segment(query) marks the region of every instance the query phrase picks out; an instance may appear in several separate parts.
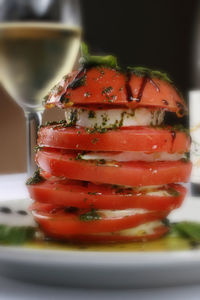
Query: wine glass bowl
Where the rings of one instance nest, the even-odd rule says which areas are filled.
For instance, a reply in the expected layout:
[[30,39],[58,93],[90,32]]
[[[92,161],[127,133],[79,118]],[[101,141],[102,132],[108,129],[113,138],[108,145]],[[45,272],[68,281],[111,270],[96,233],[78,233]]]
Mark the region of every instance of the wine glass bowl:
[[72,70],[77,57],[80,45],[81,33],[81,24],[79,0],[0,0],[0,79],[3,86],[13,99],[21,106],[25,113],[27,129],[27,154],[28,172],[29,176],[35,169],[32,149],[36,142],[37,129],[41,122],[41,114],[43,110],[43,99],[52,87],[65,75]]
[[26,110],[42,110],[42,100],[54,84],[60,80],[64,75],[72,70],[75,61],[78,53],[80,42],[80,32],[79,28],[72,27],[65,25],[46,23],[35,23],[22,22],[13,24],[7,23],[0,25],[0,78],[3,85],[16,102]]

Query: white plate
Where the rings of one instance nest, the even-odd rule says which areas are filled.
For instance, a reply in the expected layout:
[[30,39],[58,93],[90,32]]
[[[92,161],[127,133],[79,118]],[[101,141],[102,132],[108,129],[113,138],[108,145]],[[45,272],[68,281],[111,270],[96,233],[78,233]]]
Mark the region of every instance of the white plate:
[[[104,252],[81,250],[76,251],[70,250],[45,250],[17,247],[2,247],[0,249],[0,272],[5,275],[20,279],[42,283],[88,287],[147,287],[184,284],[200,282],[200,250],[177,251],[163,252]],[[200,199],[194,198],[188,198],[182,208],[178,210],[171,215],[171,219],[176,221],[183,220],[191,220],[200,221]]]

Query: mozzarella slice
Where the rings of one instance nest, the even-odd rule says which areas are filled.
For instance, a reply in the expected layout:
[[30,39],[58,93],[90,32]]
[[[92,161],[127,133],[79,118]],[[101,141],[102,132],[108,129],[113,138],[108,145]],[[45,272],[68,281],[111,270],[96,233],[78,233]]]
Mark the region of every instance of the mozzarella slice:
[[[150,235],[154,233],[155,229],[160,227],[164,225],[163,224],[162,221],[158,220],[159,221],[154,221],[139,225],[139,226],[123,230],[114,232],[114,234],[123,236],[141,236]],[[94,235],[99,235],[108,236],[113,235],[113,233],[109,233],[109,232],[107,233],[102,233],[96,234]]]
[[144,214],[151,211],[144,209],[139,209],[134,208],[136,209],[132,209],[116,210],[100,210],[100,208],[97,212],[105,218],[112,219],[118,218],[117,219],[126,217],[131,216],[138,214]]
[[81,159],[86,160],[95,160],[116,161],[120,162],[135,161],[145,161],[149,162],[160,161],[176,161],[185,158],[185,154],[175,153],[160,152],[148,153],[142,152],[138,152],[134,151],[136,152],[91,152],[84,154],[81,155]]
[[146,108],[128,109],[113,109],[101,110],[103,109],[95,110],[91,110],[83,108],[67,108],[65,111],[66,122],[69,123],[73,122],[73,124],[79,126],[89,128],[110,128],[134,126],[147,126],[152,125],[156,126],[161,124],[163,122],[165,113],[164,110],[151,110]]

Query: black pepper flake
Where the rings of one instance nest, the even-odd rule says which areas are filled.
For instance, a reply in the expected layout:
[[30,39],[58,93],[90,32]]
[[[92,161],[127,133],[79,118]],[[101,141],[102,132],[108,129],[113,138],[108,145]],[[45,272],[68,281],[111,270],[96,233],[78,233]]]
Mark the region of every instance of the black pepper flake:
[[111,93],[113,89],[110,85],[109,87],[104,88],[102,91],[102,95],[105,95]]

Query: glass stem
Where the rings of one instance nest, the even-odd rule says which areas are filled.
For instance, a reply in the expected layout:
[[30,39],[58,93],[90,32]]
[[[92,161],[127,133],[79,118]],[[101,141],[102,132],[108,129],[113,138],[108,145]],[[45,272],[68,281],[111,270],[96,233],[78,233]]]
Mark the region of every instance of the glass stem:
[[34,172],[37,168],[35,161],[35,155],[34,148],[37,143],[37,132],[38,128],[42,123],[42,112],[40,111],[35,112],[25,111],[26,123],[26,129],[27,157],[27,173],[29,177],[33,175]]

